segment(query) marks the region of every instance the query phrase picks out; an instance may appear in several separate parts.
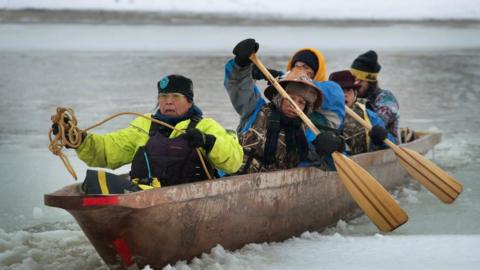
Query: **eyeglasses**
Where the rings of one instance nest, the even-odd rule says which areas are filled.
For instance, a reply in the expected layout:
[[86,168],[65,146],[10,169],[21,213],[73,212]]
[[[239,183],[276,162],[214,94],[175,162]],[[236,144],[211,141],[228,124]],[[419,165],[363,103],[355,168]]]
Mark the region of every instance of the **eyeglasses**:
[[313,77],[314,75],[314,70],[306,64],[304,63],[305,62],[297,61],[292,68],[292,69],[296,68],[302,70],[304,70],[302,71],[308,75],[306,76]]
[[159,99],[163,101],[169,99],[173,100],[174,101],[178,101],[185,97],[183,94],[177,93],[159,93],[158,95]]
[[297,61],[296,63],[295,61],[294,67],[305,68],[311,68],[303,62],[299,61]]

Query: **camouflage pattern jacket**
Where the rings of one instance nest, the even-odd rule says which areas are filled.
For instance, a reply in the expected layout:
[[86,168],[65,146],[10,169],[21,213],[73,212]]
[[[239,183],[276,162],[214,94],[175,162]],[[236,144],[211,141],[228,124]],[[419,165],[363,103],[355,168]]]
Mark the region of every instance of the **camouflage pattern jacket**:
[[[281,133],[280,131],[277,147],[275,162],[265,167],[262,164],[267,131],[267,122],[272,110],[273,103],[271,103],[261,108],[254,122],[247,131],[239,134],[240,143],[243,147],[244,151],[244,157],[243,164],[239,172],[242,173],[251,173],[272,171],[293,168],[298,166],[299,162],[290,160],[287,156],[287,152],[285,140],[285,135],[282,129]],[[301,128],[305,131],[305,127],[303,123]]]
[[[370,139],[368,135],[368,130],[367,130],[353,118],[347,115],[344,122],[344,127],[343,132],[345,140],[347,147],[347,152],[352,155],[361,153],[368,152],[370,147]],[[367,115],[365,105],[361,104],[357,102],[353,106],[352,110],[357,114],[363,119],[371,124],[370,120]]]
[[[371,142],[369,134],[368,136],[369,131],[365,128],[353,118],[347,115],[345,119],[343,131],[344,138],[347,146],[347,154],[352,155],[378,150],[386,148],[386,145],[376,145]],[[361,102],[366,102],[360,99],[353,106],[352,110],[356,113],[367,122],[373,126],[378,125],[382,127],[385,127],[383,120],[374,112],[366,108],[366,106]],[[388,139],[395,143],[396,143],[396,139],[390,132],[387,136]]]

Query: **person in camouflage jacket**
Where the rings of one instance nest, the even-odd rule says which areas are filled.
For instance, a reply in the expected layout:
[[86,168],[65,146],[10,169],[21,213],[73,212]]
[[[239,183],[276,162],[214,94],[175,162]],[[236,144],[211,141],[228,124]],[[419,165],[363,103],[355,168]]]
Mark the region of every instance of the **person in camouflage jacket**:
[[[240,116],[241,120],[237,129],[240,142],[244,149],[244,162],[240,172],[245,173],[261,172],[293,168],[304,162],[308,162],[308,157],[311,149],[321,156],[328,155],[337,150],[342,150],[344,143],[340,136],[332,132],[325,132],[313,138],[310,148],[306,134],[307,129],[300,118],[296,114],[289,102],[281,97],[272,86],[267,87],[264,92],[265,97],[270,101],[269,103],[264,99],[252,76],[253,63],[248,59],[250,55],[258,50],[258,44],[252,38],[242,41],[236,45],[233,51],[235,58],[228,61],[226,65],[225,79],[224,84],[234,107]],[[300,108],[307,114],[319,107],[322,101],[322,92],[307,74],[301,71],[289,72],[279,82]],[[338,87],[335,83],[330,82],[329,86]]]
[[329,79],[339,84],[342,88],[344,92],[346,105],[356,113],[364,120],[372,125],[372,129],[369,131],[365,128],[352,117],[347,115],[344,122],[343,133],[345,141],[347,145],[347,153],[352,155],[382,149],[387,146],[382,141],[388,137],[391,141],[396,142],[395,137],[385,129],[385,125],[382,119],[374,112],[365,106],[366,100],[364,99],[357,99],[357,93],[359,85],[355,84],[355,78],[348,69],[341,71],[330,73]]

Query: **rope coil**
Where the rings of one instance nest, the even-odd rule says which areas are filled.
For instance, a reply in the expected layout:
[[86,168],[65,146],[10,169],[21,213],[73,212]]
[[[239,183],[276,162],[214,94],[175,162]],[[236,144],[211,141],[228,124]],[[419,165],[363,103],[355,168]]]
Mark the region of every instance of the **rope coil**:
[[[58,131],[54,136],[54,127],[50,129],[48,134],[50,143],[48,148],[54,155],[59,156],[69,173],[77,180],[77,176],[66,155],[62,151],[63,147],[72,148],[77,148],[81,145],[83,138],[83,134],[90,130],[103,124],[117,117],[124,115],[135,115],[157,123],[169,128],[178,132],[185,133],[185,130],[180,130],[169,124],[159,120],[151,118],[139,113],[133,112],[123,112],[115,114],[83,130],[79,129],[77,126],[77,120],[73,110],[70,108],[66,108],[58,107],[56,110],[56,114],[51,116],[51,119],[54,126],[56,125]],[[208,170],[202,154],[198,147],[196,149],[197,153],[201,162],[203,168],[209,180],[213,180]]]

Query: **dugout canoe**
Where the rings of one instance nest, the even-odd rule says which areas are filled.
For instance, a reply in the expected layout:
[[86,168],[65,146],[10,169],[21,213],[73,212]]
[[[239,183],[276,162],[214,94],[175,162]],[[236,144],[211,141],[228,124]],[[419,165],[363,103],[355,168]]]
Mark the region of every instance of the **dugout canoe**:
[[[53,193],[44,195],[44,201],[46,205],[65,209],[74,217],[100,256],[111,269],[140,269],[147,265],[156,269],[180,260],[189,260],[206,252],[218,244],[229,250],[235,250],[249,243],[281,241],[308,231],[321,231],[334,224],[340,219],[349,220],[361,214],[356,204],[352,199],[335,172],[327,172],[311,167],[272,172],[228,177],[212,181],[205,181],[126,194],[105,196],[86,196],[80,192],[80,184],[69,185]],[[389,191],[409,182],[407,172],[403,169],[392,151],[388,149],[352,156],[353,160],[366,169]],[[441,135],[436,133],[422,133],[416,132],[417,139],[403,146],[424,154],[441,141]]]

